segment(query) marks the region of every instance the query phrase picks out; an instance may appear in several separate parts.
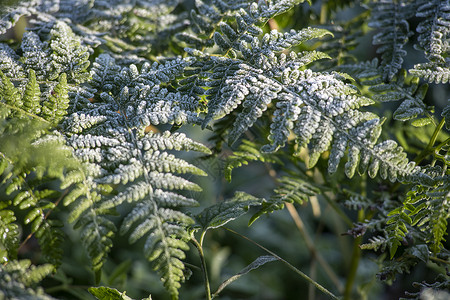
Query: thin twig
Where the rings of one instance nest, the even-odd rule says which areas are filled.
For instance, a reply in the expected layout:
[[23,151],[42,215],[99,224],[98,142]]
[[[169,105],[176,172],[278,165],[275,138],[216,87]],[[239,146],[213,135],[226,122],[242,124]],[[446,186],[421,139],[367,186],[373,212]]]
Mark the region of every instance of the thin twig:
[[286,206],[296,226],[303,238],[305,242],[307,247],[311,254],[318,262],[333,282],[341,294],[344,290],[343,286],[340,281],[338,277],[315,247],[312,239],[307,231],[301,218],[294,206],[294,205],[290,203],[286,203]]
[[336,300],[340,299],[324,287],[312,279],[304,273],[279,256],[270,250],[261,245],[249,238],[245,236],[240,234],[233,230],[226,227],[222,227],[225,229],[243,238],[252,243],[263,250],[275,257],[286,265],[292,270],[299,275],[308,282],[313,285],[318,289],[331,298]]

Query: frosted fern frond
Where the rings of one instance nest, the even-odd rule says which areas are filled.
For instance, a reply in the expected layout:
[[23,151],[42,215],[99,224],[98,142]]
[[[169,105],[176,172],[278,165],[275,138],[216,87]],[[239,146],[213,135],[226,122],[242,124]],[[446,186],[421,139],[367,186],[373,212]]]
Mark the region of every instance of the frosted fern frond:
[[47,42],[42,42],[37,34],[33,32],[25,32],[22,38],[21,48],[23,53],[22,58],[23,62],[27,69],[33,69],[36,73],[38,80],[45,80],[46,76],[49,71],[50,57],[50,50]]
[[21,78],[25,76],[22,65],[20,62],[20,57],[16,54],[14,50],[7,45],[0,42],[0,69],[7,77],[12,78]]
[[405,121],[422,117],[427,118],[429,124],[433,119],[432,114],[433,108],[426,105],[423,101],[428,89],[428,84],[419,85],[419,77],[408,78],[405,70],[401,70],[389,83],[384,83],[382,79],[382,66],[378,66],[378,62],[375,58],[373,61],[361,63],[357,65],[342,65],[337,69],[348,73],[357,79],[359,84],[369,87],[370,96],[375,100],[380,102],[401,101],[400,105],[394,112],[394,119],[401,121]]
[[[45,0],[33,0],[29,1],[22,1],[14,8],[10,9],[9,13],[3,16],[0,22],[0,35],[14,25],[21,16],[35,15],[30,19],[31,29],[41,35],[49,34],[53,25],[61,21],[66,23],[75,33],[80,35],[84,45],[90,45],[94,47],[101,45],[120,55],[116,55],[123,63],[127,64],[145,61],[148,56],[153,49],[159,53],[178,47],[169,40],[173,34],[185,30],[189,25],[186,14],[171,14],[180,1],[175,0],[167,1],[157,1],[153,0],[139,1],[127,0],[123,1],[96,1],[74,0],[70,1],[64,0],[49,1]],[[82,64],[75,64],[74,66],[82,68]]]
[[169,60],[162,64],[154,63],[152,65],[145,63],[139,71],[135,65],[118,69],[113,58],[107,54],[98,56],[91,72],[93,77],[92,86],[97,89],[101,99],[116,106],[116,101],[125,105],[123,112],[126,116],[130,125],[142,128],[149,125],[168,124],[200,123],[200,118],[198,116],[199,105],[197,96],[179,92],[169,91],[164,85],[170,82],[181,76],[185,68],[189,66],[192,62],[188,59],[177,58],[172,60]]
[[429,62],[415,65],[410,71],[410,73],[425,79],[429,82],[442,83],[448,83],[450,74],[450,63],[448,56],[450,49],[449,43],[450,37],[450,4],[448,0],[439,1],[440,0],[423,1],[418,8],[415,15],[420,18],[424,18],[419,24],[416,29],[419,34],[415,48],[423,51]]
[[448,292],[450,289],[450,280],[448,272],[445,274],[439,274],[430,284],[424,281],[419,283],[414,281],[413,286],[421,290],[417,292],[405,292],[407,298],[401,298],[401,300],[414,299],[420,300],[421,299],[430,300],[434,299],[435,300],[444,300],[450,298],[450,293]]
[[[121,228],[122,233],[127,232],[136,222],[138,225],[132,232],[130,236],[130,242],[133,243],[142,237],[147,236],[144,250],[146,256],[153,264],[153,268],[159,272],[165,287],[173,296],[177,296],[180,282],[184,281],[184,276],[183,272],[184,266],[182,261],[185,257],[184,251],[189,249],[187,242],[190,236],[186,228],[187,225],[193,224],[193,220],[189,217],[180,211],[168,208],[158,208],[159,196],[164,196],[164,192],[159,195],[156,194],[150,197],[151,200],[145,200],[137,204],[130,214],[125,219]],[[177,203],[182,205],[182,202]]]
[[[352,177],[357,169],[361,174],[368,170],[371,177],[375,177],[379,170],[382,177],[395,181],[397,177],[402,178],[415,171],[414,163],[410,163],[402,149],[393,140],[376,144],[380,133],[382,123],[374,114],[359,112],[360,107],[370,105],[373,101],[360,95],[354,87],[344,83],[345,77],[337,73],[318,73],[300,69],[305,65],[283,65],[284,61],[295,62],[300,58],[294,53],[288,57],[271,50],[267,43],[256,38],[252,43],[252,51],[246,56],[246,47],[241,47],[239,51],[247,60],[213,56],[194,50],[187,50],[198,59],[193,65],[196,80],[201,78],[199,85],[211,87],[205,91],[208,102],[208,112],[202,125],[236,111],[237,115],[229,134],[229,143],[232,143],[260,117],[270,104],[274,106],[273,118],[270,127],[269,144],[260,148],[264,152],[274,152],[285,145],[292,131],[296,137],[296,143],[301,147],[309,146],[310,150],[309,167],[313,167],[317,162],[321,154],[331,148],[329,163],[329,173],[335,172],[347,149],[349,159],[345,166],[347,176]],[[305,35],[305,39],[325,35],[326,31],[307,28],[293,35]],[[278,38],[278,34],[272,33],[264,36],[274,36]],[[285,47],[291,47],[289,42]]]
[[[204,61],[202,65],[194,62],[193,67],[197,67],[198,76],[202,78],[201,85],[211,87],[206,93],[208,101],[208,111],[203,126],[207,125],[211,120],[220,118],[234,110],[242,102],[244,110],[231,130],[230,137],[231,144],[260,117],[263,111],[267,110],[267,105],[276,97],[281,88],[281,83],[273,81],[271,77],[284,77],[287,81],[291,69],[294,70],[302,67],[317,59],[327,57],[318,53],[299,53],[291,52],[289,56],[279,52],[313,38],[322,36],[328,33],[324,30],[308,28],[298,32],[294,31],[284,34],[274,31],[264,35],[261,39],[257,37],[251,39],[251,46],[245,42],[234,45],[236,51],[241,53],[244,60],[209,56],[196,51],[189,51]],[[207,72],[202,72],[199,66],[210,65]],[[263,72],[270,76],[262,76]]]
[[[166,287],[173,296],[177,296],[180,282],[184,280],[182,260],[189,236],[187,226],[192,223],[192,219],[180,211],[180,206],[194,206],[198,204],[195,200],[179,194],[180,190],[200,191],[200,186],[176,174],[186,174],[207,175],[203,171],[170,153],[174,151],[196,151],[210,153],[208,148],[191,140],[181,133],[156,133],[146,130],[148,125],[194,123],[199,123],[196,111],[195,95],[189,96],[167,89],[167,84],[182,76],[185,68],[191,64],[191,60],[178,58],[151,65],[146,62],[139,70],[134,64],[127,67],[117,67],[114,58],[107,54],[102,54],[96,59],[91,72],[93,79],[86,84],[95,88],[96,101],[80,103],[81,109],[75,110],[62,124],[67,135],[67,142],[73,149],[75,156],[85,163],[85,179],[79,180],[75,178],[77,186],[65,199],[65,205],[74,204],[69,220],[73,222],[91,237],[83,241],[90,254],[95,272],[99,271],[112,244],[111,238],[117,230],[107,216],[125,202],[133,204],[134,209],[126,216],[121,228],[121,234],[131,230],[130,242],[145,236],[147,240],[144,252],[160,275]],[[112,185],[116,188],[117,195],[106,196]],[[167,115],[161,114],[161,106],[166,109]],[[136,224],[136,229],[130,229]]]
[[86,46],[82,46],[79,38],[75,36],[70,28],[66,23],[60,22],[56,22],[50,33],[50,37],[51,41],[49,46],[52,52],[50,56],[50,72],[48,76],[50,80],[57,78],[62,73],[66,73],[69,82],[80,83],[85,82],[89,77],[89,73],[87,69],[90,63],[88,59],[89,57],[88,49]]
[[446,65],[439,65],[432,63],[423,63],[414,66],[414,69],[409,69],[409,73],[415,76],[417,76],[429,82],[438,84],[440,83],[445,84],[450,82],[450,62]]
[[5,264],[0,264],[0,286],[2,287],[0,290],[0,297],[7,299],[28,299],[47,300],[56,299],[44,293],[42,287],[35,288],[33,285],[39,282],[53,271],[53,265],[47,264],[38,266],[32,265],[30,260],[15,260]]
[[[178,39],[185,42],[191,47],[198,49],[202,49],[213,46],[213,39],[223,50],[227,50],[231,49],[230,40],[237,45],[242,40],[251,41],[252,36],[258,35],[262,33],[261,27],[270,19],[289,10],[294,6],[305,1],[304,0],[262,1],[255,2],[241,1],[231,1],[213,0],[211,4],[206,1],[197,0],[196,5],[197,11],[191,10],[192,27],[191,28],[195,35],[188,32],[184,32],[177,35]],[[235,18],[236,22],[236,30],[222,20]],[[219,27],[222,34],[218,32]]]
[[382,77],[385,82],[391,80],[402,67],[403,61],[403,57],[407,54],[403,48],[409,38],[412,34],[409,27],[408,19],[414,15],[414,7],[406,0],[376,0],[371,3],[372,10],[369,26],[380,30],[373,38],[373,45],[380,45],[377,51],[381,56]]
[[284,208],[285,203],[296,203],[300,205],[309,200],[309,197],[313,196],[320,193],[320,189],[316,187],[307,181],[301,178],[298,178],[285,176],[277,180],[280,186],[274,190],[274,194],[269,200],[261,202],[261,208],[250,218],[249,224],[251,224],[255,221],[261,216],[272,212],[276,210],[279,210]]

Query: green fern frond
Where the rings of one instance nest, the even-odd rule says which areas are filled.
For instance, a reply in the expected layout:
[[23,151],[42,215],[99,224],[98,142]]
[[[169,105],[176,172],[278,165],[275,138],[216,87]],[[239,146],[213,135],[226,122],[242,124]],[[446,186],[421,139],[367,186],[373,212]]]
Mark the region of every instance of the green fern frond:
[[416,186],[407,194],[407,198],[404,200],[403,205],[389,212],[387,224],[391,224],[386,229],[390,238],[391,258],[395,253],[397,248],[409,230],[406,225],[416,226],[428,234],[424,242],[430,245],[431,252],[438,253],[443,246],[442,243],[447,232],[447,220],[450,216],[450,200],[448,175],[441,178],[435,178],[435,184],[428,186]]
[[196,223],[194,227],[199,228],[205,233],[207,230],[217,228],[223,226],[229,222],[245,214],[251,206],[257,206],[265,203],[265,199],[258,198],[243,192],[236,192],[233,198],[218,203],[206,208],[195,216]]
[[[17,258],[17,251],[19,244],[19,234],[20,234],[18,225],[16,223],[16,217],[13,211],[5,209],[5,207],[0,207],[0,264],[4,264],[13,259]],[[2,202],[1,206],[5,206],[7,204]]]
[[369,238],[368,243],[367,243],[360,245],[360,248],[364,250],[372,250],[376,251],[380,250],[380,251],[384,252],[388,245],[388,240],[386,237],[380,236],[374,236],[376,237]]
[[233,154],[226,159],[224,173],[224,178],[231,182],[231,174],[234,169],[247,164],[252,161],[257,161],[275,163],[280,163],[280,160],[275,156],[262,153],[259,149],[261,146],[247,140],[243,140],[242,144],[240,144],[237,150],[233,152]]

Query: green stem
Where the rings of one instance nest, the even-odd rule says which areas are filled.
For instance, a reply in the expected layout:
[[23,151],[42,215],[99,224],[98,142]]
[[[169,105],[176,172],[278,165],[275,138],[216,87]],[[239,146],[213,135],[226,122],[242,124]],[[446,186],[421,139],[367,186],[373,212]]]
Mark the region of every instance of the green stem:
[[450,265],[450,261],[448,261],[435,257],[430,257],[430,260],[434,260],[433,261],[445,264]]
[[197,248],[200,258],[201,263],[201,267],[204,279],[205,285],[206,300],[211,300],[210,284],[209,282],[207,269],[203,251],[201,244],[194,238],[196,237],[192,237],[190,241]]
[[429,142],[425,149],[414,159],[414,163],[415,161],[417,165],[418,164],[426,157],[434,151],[433,146],[435,144],[438,135],[442,129],[445,123],[445,119],[443,118],[438,125],[437,125]]
[[326,2],[328,1],[323,0],[323,2],[321,6],[320,17],[320,24],[325,24],[327,21],[327,4]]
[[[350,300],[351,298],[351,294],[356,276],[360,258],[361,254],[361,250],[359,246],[361,244],[362,240],[362,236],[360,236],[355,239],[353,243],[352,257],[350,265],[350,269],[348,274],[344,292],[344,300]],[[364,219],[364,212],[365,211],[361,210],[358,213],[358,222],[362,222]]]
[[319,290],[330,297],[331,298],[337,300],[339,300],[339,298],[329,291],[324,287],[312,279],[304,273],[276,254],[268,249],[249,238],[238,233],[233,230],[226,227],[222,227],[225,229],[245,239],[273,256],[282,262],[289,268],[299,275],[308,282],[313,285]]

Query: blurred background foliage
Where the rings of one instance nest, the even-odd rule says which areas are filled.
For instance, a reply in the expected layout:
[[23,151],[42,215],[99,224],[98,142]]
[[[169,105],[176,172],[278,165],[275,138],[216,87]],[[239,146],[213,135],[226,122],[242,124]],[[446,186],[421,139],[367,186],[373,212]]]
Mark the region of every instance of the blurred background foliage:
[[[341,294],[350,266],[354,237],[344,234],[352,227],[330,206],[329,197],[342,205],[350,196],[330,189],[325,195],[315,196],[301,206],[289,206],[257,220],[251,227],[247,227],[251,213],[228,224],[230,228],[270,249],[334,293]],[[324,0],[313,2],[313,6],[303,3],[286,13],[278,16],[266,25],[266,31],[277,27],[284,30],[315,26],[329,28],[334,25],[345,31],[344,25],[350,23],[360,25],[358,32],[352,32],[352,43],[344,43],[352,57],[339,57],[339,47],[344,45],[335,44],[331,55],[333,59],[352,62],[353,57],[358,61],[367,61],[377,56],[371,41],[375,32],[368,27],[363,13],[365,9],[359,5],[346,6],[355,1],[338,1]],[[217,157],[204,160],[196,157],[195,164],[210,174],[205,178],[192,178],[205,190],[200,194],[192,195],[205,207],[231,197],[235,191],[244,191],[258,197],[270,198],[277,184],[273,177],[288,173],[283,169],[273,169],[269,165],[257,162],[234,170],[231,183],[223,178],[224,159],[236,149],[225,146],[224,151]],[[143,240],[130,246],[126,237],[116,235],[111,253],[102,273],[102,280],[100,284],[126,291],[128,296],[138,299],[152,295],[152,299],[159,300],[170,299],[157,275],[151,269],[148,261],[142,256]],[[279,262],[271,262],[230,284],[221,294],[220,299],[255,299],[268,300],[291,299],[328,299],[326,295],[322,294]],[[220,227],[206,234],[204,245],[205,257],[208,264],[212,292],[225,280],[238,272],[258,257],[267,253],[246,240]],[[69,225],[63,228],[69,242],[64,244],[64,258],[61,267],[55,275],[46,278],[43,283],[46,292],[59,299],[95,299],[86,291],[94,282],[87,255],[81,246],[80,232],[74,231]],[[441,270],[434,272],[424,263],[420,263],[411,274],[400,275],[387,285],[379,281],[376,276],[381,264],[379,257],[373,251],[363,251],[358,266],[352,299],[397,299],[403,296],[406,289],[411,291],[412,283],[419,280],[432,281]],[[307,172],[301,159],[287,158],[297,167],[290,172],[303,172],[318,182],[339,182],[341,189],[355,192],[372,191],[371,198],[379,197],[380,201],[388,197],[381,179],[367,181],[366,175],[349,180],[340,172],[331,177],[326,173],[322,174],[319,170],[326,170],[325,163],[322,159],[316,168]],[[410,153],[416,153],[425,147],[433,129],[429,127],[413,128],[406,123],[395,122],[384,125],[392,127],[390,133]],[[193,275],[181,287],[180,298],[186,300],[204,299],[203,281],[197,252],[192,246],[186,261]],[[436,111],[439,115],[449,96],[448,85],[431,85],[424,103],[436,104]],[[31,259],[35,264],[41,261],[39,246],[32,237],[20,250],[18,257]],[[412,48],[413,39],[406,45],[408,53],[403,66],[408,69],[424,59],[421,53]],[[23,19],[1,39],[20,39],[27,22]],[[195,127],[190,129],[184,128],[192,139],[208,145],[208,134]],[[341,205],[342,211],[354,223],[358,218],[358,213]],[[379,106],[379,114],[388,116],[392,113],[387,105]],[[2,0],[0,12],[17,0]],[[63,220],[67,218],[66,213],[59,210],[57,218]],[[28,236],[27,228],[23,228],[22,236]],[[315,68],[324,68],[321,61]],[[418,26],[414,19],[410,27]],[[182,4],[189,8],[189,1]],[[323,261],[319,263],[318,254]],[[450,247],[449,240],[445,246]]]

